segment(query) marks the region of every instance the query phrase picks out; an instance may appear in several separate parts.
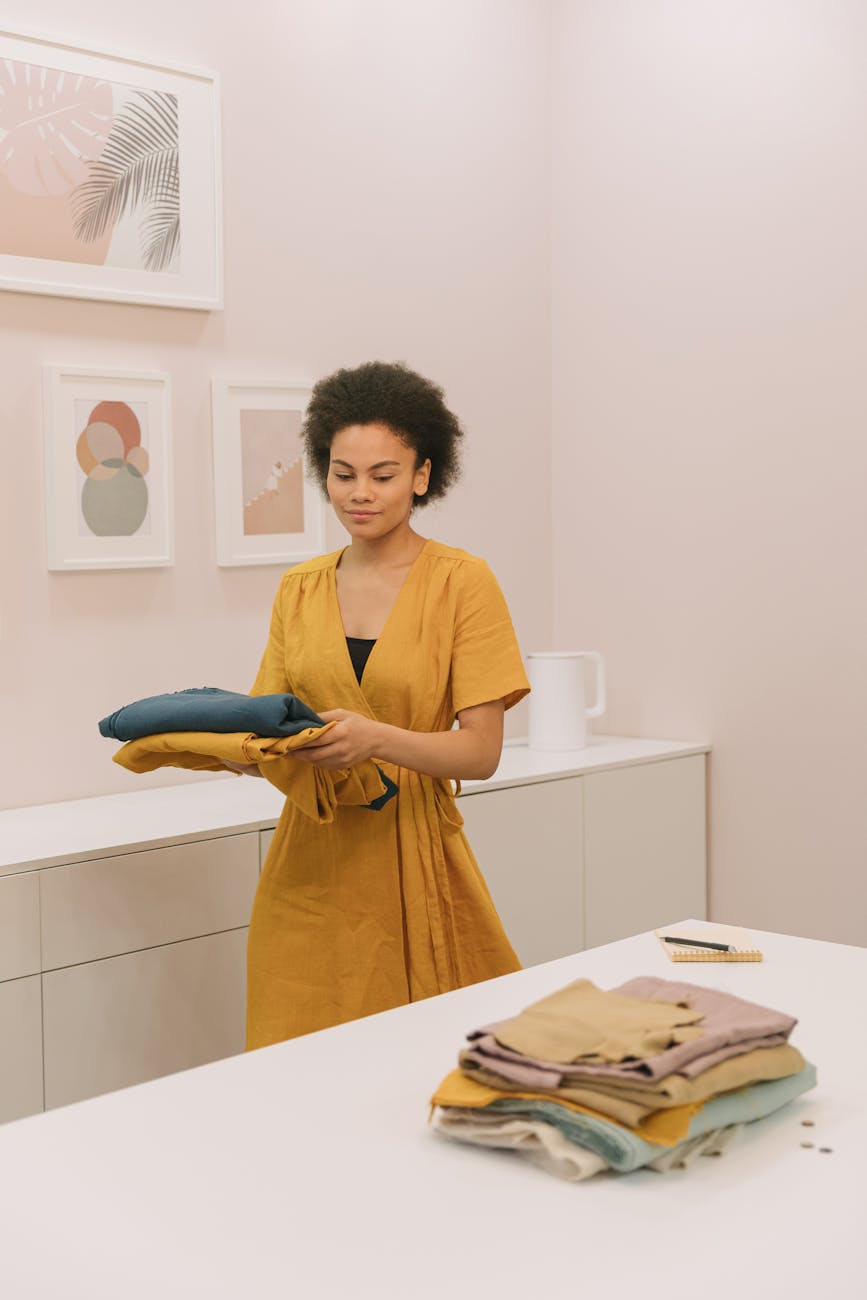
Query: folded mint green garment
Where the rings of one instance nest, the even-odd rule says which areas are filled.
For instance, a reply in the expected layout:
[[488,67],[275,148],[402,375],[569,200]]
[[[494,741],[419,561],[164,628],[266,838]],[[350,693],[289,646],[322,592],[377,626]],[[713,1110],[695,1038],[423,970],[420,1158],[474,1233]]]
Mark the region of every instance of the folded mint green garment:
[[307,727],[324,725],[321,717],[293,694],[251,696],[212,687],[189,689],[140,699],[115,711],[98,722],[102,736],[128,741],[156,734],[187,731],[224,733],[247,732],[264,737],[293,736]]
[[[661,1146],[647,1142],[628,1129],[559,1105],[554,1101],[533,1101],[525,1099],[500,1098],[484,1107],[484,1111],[515,1115],[552,1124],[571,1140],[602,1157],[613,1168],[621,1172],[629,1172],[648,1164],[661,1155]],[[816,1085],[816,1068],[808,1062],[800,1072],[780,1079],[758,1083],[745,1088],[722,1094],[707,1103],[692,1118],[684,1144],[712,1131],[760,1119],[772,1113]]]

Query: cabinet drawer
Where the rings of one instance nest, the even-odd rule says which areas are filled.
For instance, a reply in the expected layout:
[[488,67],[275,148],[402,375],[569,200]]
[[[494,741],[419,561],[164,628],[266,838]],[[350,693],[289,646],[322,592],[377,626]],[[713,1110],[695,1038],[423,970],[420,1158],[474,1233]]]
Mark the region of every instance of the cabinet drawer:
[[28,872],[0,877],[0,980],[8,980],[39,973],[40,969],[39,906],[39,872]]
[[245,961],[247,930],[242,929],[47,973],[43,978],[46,1108],[63,1105],[243,1052],[245,1032]]
[[245,926],[248,922],[258,876],[259,857],[256,831],[47,869],[41,882],[43,970],[49,970]]
[[0,1090],[0,1122],[21,1118],[41,1111],[43,1107],[41,979],[37,976],[0,983]]

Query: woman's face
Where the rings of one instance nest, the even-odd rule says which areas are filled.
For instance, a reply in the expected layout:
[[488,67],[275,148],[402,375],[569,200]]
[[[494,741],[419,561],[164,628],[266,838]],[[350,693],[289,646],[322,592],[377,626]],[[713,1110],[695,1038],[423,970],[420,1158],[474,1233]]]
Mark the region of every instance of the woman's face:
[[380,538],[407,524],[415,495],[427,491],[430,468],[430,460],[417,467],[415,452],[384,424],[350,425],[336,433],[331,444],[327,488],[330,500],[339,520],[354,538]]

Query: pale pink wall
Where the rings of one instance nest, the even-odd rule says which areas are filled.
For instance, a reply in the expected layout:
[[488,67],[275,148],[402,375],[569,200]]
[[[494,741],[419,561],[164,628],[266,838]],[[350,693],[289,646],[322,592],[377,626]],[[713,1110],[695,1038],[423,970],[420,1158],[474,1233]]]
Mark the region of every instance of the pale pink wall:
[[846,942],[867,944],[867,435],[867,9],[855,0],[673,0],[599,0],[595,3],[555,3],[553,11],[553,378],[555,644],[600,649],[608,656],[610,703],[606,731],[711,740],[711,906],[715,918]]
[[[306,379],[371,358],[402,359],[441,382],[469,431],[465,481],[444,506],[418,515],[421,530],[486,556],[503,582],[525,649],[546,641],[550,626],[550,356],[547,17],[532,0],[287,0],[231,5],[160,0],[135,8],[93,0],[82,6],[41,0],[40,29],[149,58],[218,69],[223,89],[226,310],[215,315],[0,293],[3,470],[0,476],[0,671],[4,743],[1,807],[172,783],[173,774],[134,779],[110,763],[113,746],[95,731],[100,715],[140,695],[204,683],[246,690],[256,670],[279,568],[217,569],[213,535],[209,398],[211,375]],[[45,568],[42,509],[41,365],[47,361],[173,373],[176,500],[176,565],[168,570],[49,574]],[[37,21],[30,0],[9,0],[3,25],[29,27]],[[344,540],[335,524],[328,545]]]

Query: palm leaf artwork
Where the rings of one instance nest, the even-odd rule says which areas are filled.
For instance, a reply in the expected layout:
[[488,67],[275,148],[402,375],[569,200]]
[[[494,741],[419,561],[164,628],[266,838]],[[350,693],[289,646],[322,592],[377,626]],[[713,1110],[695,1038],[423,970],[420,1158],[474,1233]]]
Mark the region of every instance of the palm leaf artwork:
[[88,242],[95,240],[124,216],[144,206],[149,210],[141,225],[143,260],[148,271],[161,271],[169,269],[180,245],[180,204],[177,96],[164,92],[138,91],[116,117],[99,160],[91,164],[88,178],[73,191],[74,229],[77,237]]

